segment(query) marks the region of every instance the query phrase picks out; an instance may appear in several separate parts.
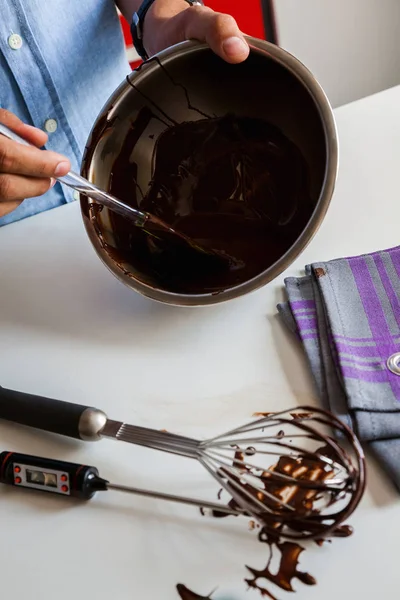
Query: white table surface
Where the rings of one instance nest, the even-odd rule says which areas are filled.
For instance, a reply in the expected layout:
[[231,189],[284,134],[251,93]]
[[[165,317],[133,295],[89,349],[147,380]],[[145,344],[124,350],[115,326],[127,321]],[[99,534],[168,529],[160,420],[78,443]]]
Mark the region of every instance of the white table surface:
[[[98,260],[85,234],[77,203],[0,229],[0,383],[4,386],[103,408],[110,417],[203,438],[249,419],[253,413],[317,401],[301,349],[278,321],[275,306],[282,295],[283,276],[253,295],[215,307],[192,309],[165,307],[139,296],[119,283]],[[262,569],[267,559],[267,548],[259,544],[245,519],[205,520],[196,509],[110,492],[82,505],[68,499],[4,488],[0,489],[0,535],[1,597],[8,600],[91,598],[98,600],[178,600],[175,586],[179,581],[205,596],[218,586],[214,600],[238,600],[260,598],[259,593],[245,590],[246,564]],[[328,216],[311,244],[285,274],[298,275],[307,262],[370,252],[400,243],[400,86],[336,110],[341,149],[340,176]],[[395,599],[399,596],[398,538],[400,530],[400,498],[379,468],[369,460],[369,487],[359,510],[353,515],[354,536],[317,549],[313,544],[301,557],[301,567],[318,577],[318,585],[312,588],[296,582],[297,600],[337,600],[340,585],[340,598]],[[190,461],[106,440],[95,444],[87,444],[2,423],[0,427],[0,448],[97,465],[108,479],[177,492],[215,496],[215,483]],[[288,595],[275,588],[279,600]]]

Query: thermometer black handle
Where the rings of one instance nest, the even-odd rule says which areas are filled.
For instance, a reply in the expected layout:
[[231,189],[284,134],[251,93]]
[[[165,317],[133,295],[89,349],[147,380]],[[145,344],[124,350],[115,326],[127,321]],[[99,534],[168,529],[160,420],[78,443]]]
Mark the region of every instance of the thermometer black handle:
[[0,482],[8,485],[41,491],[88,500],[93,497],[96,492],[107,490],[107,481],[99,477],[98,470],[94,467],[13,452],[5,451],[0,454]]

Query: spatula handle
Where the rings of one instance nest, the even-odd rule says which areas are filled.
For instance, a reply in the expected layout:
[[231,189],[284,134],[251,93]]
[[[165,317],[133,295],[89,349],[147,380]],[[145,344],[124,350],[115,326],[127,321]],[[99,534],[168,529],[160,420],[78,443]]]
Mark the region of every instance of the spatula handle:
[[100,410],[86,406],[29,394],[0,387],[0,418],[15,423],[70,437],[87,441],[96,441],[102,438],[99,433],[107,421],[107,416]]

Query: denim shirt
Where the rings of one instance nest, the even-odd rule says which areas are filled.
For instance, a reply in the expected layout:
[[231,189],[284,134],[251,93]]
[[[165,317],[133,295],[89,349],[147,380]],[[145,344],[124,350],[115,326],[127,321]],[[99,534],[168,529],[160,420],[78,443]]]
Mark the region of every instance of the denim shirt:
[[[83,152],[88,135],[97,115],[111,94],[130,71],[119,19],[113,0],[0,0],[0,106],[14,113],[23,121],[42,129],[48,133],[49,139],[46,148],[66,156],[71,160],[72,169],[79,172]],[[0,219],[1,226],[75,200],[73,191],[58,183],[42,197],[27,199],[13,212]]]

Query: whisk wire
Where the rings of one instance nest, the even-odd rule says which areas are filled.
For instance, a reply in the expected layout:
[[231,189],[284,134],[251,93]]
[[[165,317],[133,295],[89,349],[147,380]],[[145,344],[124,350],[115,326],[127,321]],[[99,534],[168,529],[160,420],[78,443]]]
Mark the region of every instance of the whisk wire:
[[[245,486],[236,480],[223,465],[223,477],[219,471],[219,468],[214,471],[212,468],[208,468],[209,472],[213,475],[230,495],[235,499],[239,506],[245,504],[247,513],[248,511],[255,519],[259,519],[259,514],[254,508],[254,503],[262,513],[269,512],[273,512],[272,508],[268,506],[247,490]],[[289,505],[287,505],[279,498],[271,494],[260,488],[256,491],[261,493],[261,492],[275,503],[286,508],[290,511],[294,511],[295,509]],[[207,462],[202,458],[201,461],[204,466],[208,467]],[[214,459],[207,457],[208,461],[213,464]]]
[[[360,444],[352,432],[333,415],[323,410],[305,406],[297,408],[298,414],[286,410],[266,416],[206,440],[202,441],[163,431],[130,425],[119,422],[110,422],[102,434],[146,447],[196,459],[233,499],[229,506],[235,514],[250,515],[266,530],[275,535],[278,527],[280,535],[289,539],[307,539],[329,535],[354,509],[361,499],[365,486],[365,474],[364,459]],[[328,427],[341,434],[350,444],[351,455],[332,437],[321,432],[321,427]],[[259,465],[268,457],[279,457],[275,464]]]
[[[272,413],[255,421],[244,424],[228,431],[213,438],[208,439],[207,442],[211,442],[215,440],[230,436],[236,433],[243,433],[247,431],[276,426],[276,424],[280,422],[279,418],[281,415],[288,414],[294,410],[290,409]],[[315,409],[311,407],[301,407],[301,412],[307,413],[311,413],[315,411]],[[293,425],[293,421],[286,420],[284,421],[292,425]],[[300,411],[300,407],[298,410]]]
[[[233,458],[232,461],[233,465],[239,466],[245,471],[253,471],[261,473],[270,475],[269,480],[271,482],[285,482],[291,485],[298,485],[299,481],[291,476],[283,474],[268,468],[264,468],[259,465],[247,462],[239,459]],[[346,481],[339,479],[335,480],[333,479],[323,483],[307,481],[305,480],[301,482],[302,486],[306,488],[326,490],[327,485],[331,491],[342,491],[342,485]],[[226,456],[215,451],[208,451],[207,455],[217,459],[220,458],[227,460]],[[257,450],[257,454],[261,453]]]
[[120,440],[134,443],[134,444],[162,451],[192,458],[197,458],[199,444],[197,440],[161,431],[143,428],[122,423],[119,429],[116,437]]
[[[341,465],[330,458],[320,453],[308,451],[302,448],[292,444],[288,444],[282,440],[277,440],[276,437],[265,440],[265,438],[253,438],[241,439],[237,438],[230,441],[231,445],[246,444],[250,444],[248,443],[271,445],[289,449],[292,453],[293,451],[297,452],[297,456],[321,461],[333,468],[340,469]],[[224,442],[217,442],[213,443],[208,447],[228,450],[225,440]],[[281,452],[277,453],[268,450],[264,451],[257,448],[257,454],[276,455],[283,456]],[[286,454],[289,456],[294,454]]]

